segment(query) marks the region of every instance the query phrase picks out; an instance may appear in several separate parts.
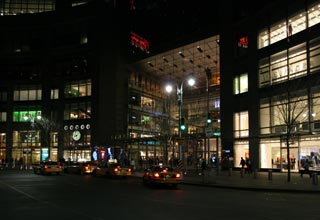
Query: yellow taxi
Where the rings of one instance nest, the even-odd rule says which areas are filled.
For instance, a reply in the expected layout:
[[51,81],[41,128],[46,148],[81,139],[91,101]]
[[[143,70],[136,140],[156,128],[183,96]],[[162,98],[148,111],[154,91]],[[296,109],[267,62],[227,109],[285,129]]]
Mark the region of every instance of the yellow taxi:
[[46,161],[42,162],[38,163],[40,164],[36,164],[33,166],[33,170],[35,174],[49,174],[56,173],[54,174],[59,175],[63,170],[63,169],[62,165],[57,162],[53,161]]
[[66,173],[83,174],[90,174],[94,171],[97,166],[94,162],[88,161],[86,162],[68,162],[65,164],[64,171]]
[[156,165],[152,166],[149,168],[145,169],[145,171],[142,178],[144,184],[151,186],[160,185],[166,185],[171,186],[175,188],[177,188],[178,184],[181,183],[182,179],[182,174],[180,171],[176,170],[170,166],[168,166],[160,164],[161,165]]
[[131,167],[123,166],[122,166],[118,163],[103,162],[103,163],[98,164],[96,168],[94,170],[92,174],[95,176],[100,176],[117,177],[125,177],[130,176],[132,175],[132,171]]

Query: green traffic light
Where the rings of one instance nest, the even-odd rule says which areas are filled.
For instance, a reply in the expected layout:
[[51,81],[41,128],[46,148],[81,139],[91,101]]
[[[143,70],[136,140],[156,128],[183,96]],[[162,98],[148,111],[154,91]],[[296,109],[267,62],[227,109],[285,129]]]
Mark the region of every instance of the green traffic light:
[[184,118],[181,118],[180,121],[180,130],[184,131],[186,129],[185,122]]
[[207,122],[208,124],[212,123],[211,115],[212,114],[208,113],[207,118]]

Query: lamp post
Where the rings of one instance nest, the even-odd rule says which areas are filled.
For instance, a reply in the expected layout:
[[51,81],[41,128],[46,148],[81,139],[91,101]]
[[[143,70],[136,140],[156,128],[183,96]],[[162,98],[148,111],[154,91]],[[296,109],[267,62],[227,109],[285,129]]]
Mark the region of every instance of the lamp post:
[[[179,125],[178,130],[179,138],[181,138],[182,134],[182,130],[184,130],[185,129],[184,118],[182,118],[182,114],[183,96],[183,89],[184,83],[186,79],[184,80],[182,81],[180,85],[176,84],[177,98],[179,110],[178,109]],[[192,76],[188,78],[188,84],[189,86],[193,86],[195,84],[195,80]],[[168,93],[171,93],[173,89],[173,85],[169,84],[165,88]],[[182,146],[180,142],[179,145],[179,159],[182,160]]]
[[[211,125],[211,120],[209,103],[209,85],[211,78],[211,70],[208,68],[205,69],[205,70],[207,78],[207,86],[206,84],[207,90],[207,128],[209,129]],[[210,162],[210,135],[208,135],[208,149],[207,147],[208,153],[208,166]]]

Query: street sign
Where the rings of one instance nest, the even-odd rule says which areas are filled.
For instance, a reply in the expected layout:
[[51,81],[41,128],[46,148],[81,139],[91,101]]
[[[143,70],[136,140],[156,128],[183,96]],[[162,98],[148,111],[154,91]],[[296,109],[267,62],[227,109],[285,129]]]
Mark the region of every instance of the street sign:
[[205,136],[208,137],[212,137],[213,135],[213,131],[212,127],[209,127],[205,128]]

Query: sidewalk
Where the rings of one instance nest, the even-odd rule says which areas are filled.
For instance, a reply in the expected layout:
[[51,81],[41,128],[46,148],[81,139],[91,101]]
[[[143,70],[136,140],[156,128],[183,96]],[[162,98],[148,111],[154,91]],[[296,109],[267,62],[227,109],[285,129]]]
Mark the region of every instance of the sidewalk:
[[[250,174],[243,174],[242,176],[239,170],[233,171],[220,171],[219,175],[217,175],[215,170],[207,170],[204,175],[200,175],[196,170],[188,170],[183,176],[183,180],[181,184],[196,185],[201,186],[212,187],[229,188],[247,190],[277,191],[298,192],[303,192],[320,193],[320,183],[318,183],[318,176],[311,177],[310,179],[309,175],[304,175],[301,178],[299,173],[291,173],[291,179],[289,183],[287,180],[288,173],[273,172],[271,173],[263,171]],[[143,172],[134,172],[133,176],[142,177]]]

